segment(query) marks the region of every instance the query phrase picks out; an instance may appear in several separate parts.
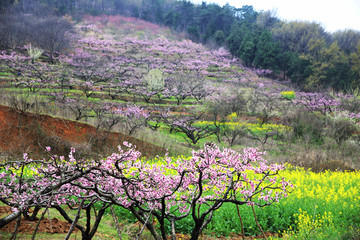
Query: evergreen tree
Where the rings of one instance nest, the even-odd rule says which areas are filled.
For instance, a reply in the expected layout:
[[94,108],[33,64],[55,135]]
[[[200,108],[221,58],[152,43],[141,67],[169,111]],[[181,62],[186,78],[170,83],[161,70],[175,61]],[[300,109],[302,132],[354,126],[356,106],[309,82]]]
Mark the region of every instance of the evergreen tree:
[[305,81],[312,73],[312,66],[310,60],[307,59],[295,53],[293,53],[289,55],[289,60],[287,73],[286,75],[290,78],[292,82],[296,83],[300,87],[304,86],[305,82]]
[[265,69],[269,69],[276,70],[277,68],[277,64],[276,60],[278,53],[278,49],[275,43],[272,39],[272,35],[269,31],[265,30],[266,31],[263,31],[257,44],[257,49],[254,60],[254,64],[256,67],[260,67]]
[[221,30],[217,30],[213,36],[212,38],[213,38],[216,44],[220,46],[224,44],[225,42],[225,35],[223,31]]
[[237,52],[237,55],[243,60],[245,65],[247,66],[251,66],[255,58],[255,54],[256,48],[255,39],[251,32],[249,31],[245,36]]
[[229,35],[226,40],[227,45],[230,51],[233,55],[237,55],[238,54],[238,50],[241,44],[246,31],[246,27],[245,27],[238,22],[235,22],[232,27]]

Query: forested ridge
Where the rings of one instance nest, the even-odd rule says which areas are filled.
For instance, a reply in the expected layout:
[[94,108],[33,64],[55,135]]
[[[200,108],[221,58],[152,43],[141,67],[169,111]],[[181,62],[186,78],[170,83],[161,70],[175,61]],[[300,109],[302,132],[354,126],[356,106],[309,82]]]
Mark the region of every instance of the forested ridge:
[[[352,90],[360,86],[360,32],[349,29],[340,30],[331,34],[319,24],[314,22],[298,21],[285,22],[280,20],[272,11],[257,11],[251,6],[236,8],[227,4],[222,7],[216,4],[203,3],[199,5],[186,1],[162,0],[139,0],[135,1],[123,0],[65,0],[61,1],[49,0],[33,0],[29,1],[7,0],[0,3],[0,9],[2,13],[0,20],[0,46],[2,50],[18,48],[26,40],[24,36],[34,35],[30,42],[43,49],[49,49],[51,59],[53,53],[67,47],[65,45],[49,47],[49,40],[38,37],[47,35],[39,32],[43,28],[42,24],[54,26],[58,20],[52,15],[63,16],[70,16],[76,20],[80,20],[83,14],[97,15],[108,14],[118,14],[140,18],[152,22],[168,26],[178,32],[185,32],[187,37],[196,42],[201,42],[211,48],[222,46],[226,48],[235,56],[242,60],[243,64],[249,67],[267,69],[270,76],[284,79],[289,79],[300,88],[307,91],[320,90],[331,88],[336,90],[347,91]],[[43,20],[34,21],[29,14],[30,13]],[[62,24],[62,30],[58,29],[60,31],[68,30],[67,24]],[[31,30],[33,34],[21,34]],[[44,10],[49,8],[53,11]]]

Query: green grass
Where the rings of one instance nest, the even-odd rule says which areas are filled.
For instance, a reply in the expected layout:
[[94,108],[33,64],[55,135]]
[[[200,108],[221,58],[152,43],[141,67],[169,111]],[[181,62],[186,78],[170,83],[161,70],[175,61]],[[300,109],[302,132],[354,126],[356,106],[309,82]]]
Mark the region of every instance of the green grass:
[[11,76],[14,74],[7,72],[0,72],[0,76]]
[[[171,134],[170,132],[170,128],[166,125],[162,123],[160,123],[160,127],[158,130],[159,133],[163,136],[175,142],[176,143],[180,143],[184,145],[193,146],[190,139],[187,137],[185,133],[176,131],[174,130]],[[199,147],[203,147],[205,143],[212,142],[216,142],[217,140],[216,136],[214,135],[212,135],[205,138],[200,139],[195,146]]]

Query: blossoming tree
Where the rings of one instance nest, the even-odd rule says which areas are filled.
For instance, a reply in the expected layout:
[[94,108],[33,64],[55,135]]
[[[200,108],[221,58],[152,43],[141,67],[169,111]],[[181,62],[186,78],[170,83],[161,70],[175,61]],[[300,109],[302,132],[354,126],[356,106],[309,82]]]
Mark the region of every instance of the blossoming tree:
[[[266,206],[286,196],[292,185],[284,179],[278,179],[278,174],[285,166],[274,164],[268,165],[260,152],[256,149],[250,148],[244,149],[243,153],[238,153],[230,149],[220,149],[214,144],[207,144],[203,149],[193,152],[190,159],[174,159],[167,156],[156,160],[146,161],[140,158],[141,154],[132,145],[125,142],[126,150],[119,147],[119,152],[100,160],[93,160],[75,159],[73,148],[68,158],[53,156],[48,160],[32,160],[25,153],[24,160],[1,165],[0,195],[0,201],[14,208],[17,218],[22,213],[27,213],[28,207],[47,208],[56,208],[66,220],[82,232],[82,239],[92,239],[99,225],[106,208],[115,205],[128,209],[151,233],[155,239],[166,240],[168,233],[166,229],[170,224],[172,239],[176,239],[176,222],[185,217],[190,216],[194,223],[191,235],[192,240],[198,239],[203,230],[211,220],[215,210],[219,209],[226,201],[237,205]],[[90,207],[97,202],[101,205],[92,228],[90,226]],[[86,210],[87,226],[80,226],[77,222],[81,209]],[[65,204],[79,210],[72,220],[64,209]],[[5,225],[11,220],[2,218],[0,227]],[[157,225],[150,220],[152,216],[156,219]]]

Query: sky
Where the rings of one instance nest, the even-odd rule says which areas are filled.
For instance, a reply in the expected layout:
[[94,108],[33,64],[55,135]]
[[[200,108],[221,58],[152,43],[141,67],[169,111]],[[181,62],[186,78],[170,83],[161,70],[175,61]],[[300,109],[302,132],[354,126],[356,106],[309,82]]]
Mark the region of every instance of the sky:
[[[327,32],[334,32],[338,30],[352,29],[360,31],[360,0],[282,0],[204,0],[208,3],[216,3],[221,6],[227,3],[232,6],[239,7],[246,5],[252,5],[256,11],[267,10],[275,11],[278,18],[282,20],[303,20],[320,23]],[[190,0],[195,3],[201,3],[203,0]]]

